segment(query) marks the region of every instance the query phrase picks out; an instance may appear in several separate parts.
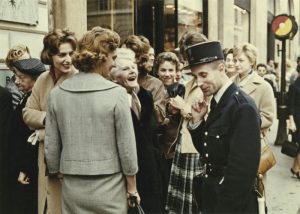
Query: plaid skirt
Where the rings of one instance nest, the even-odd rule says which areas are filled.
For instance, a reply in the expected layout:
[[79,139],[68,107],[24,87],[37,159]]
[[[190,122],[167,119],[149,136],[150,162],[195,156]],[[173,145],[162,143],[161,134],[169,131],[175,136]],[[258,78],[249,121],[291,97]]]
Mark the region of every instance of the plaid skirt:
[[178,214],[195,213],[197,212],[196,207],[195,200],[193,199],[192,188],[193,181],[193,177],[201,173],[202,170],[200,164],[200,154],[185,153],[181,153],[182,138],[180,138],[175,150],[175,154],[172,165],[167,197],[166,208],[169,214]]

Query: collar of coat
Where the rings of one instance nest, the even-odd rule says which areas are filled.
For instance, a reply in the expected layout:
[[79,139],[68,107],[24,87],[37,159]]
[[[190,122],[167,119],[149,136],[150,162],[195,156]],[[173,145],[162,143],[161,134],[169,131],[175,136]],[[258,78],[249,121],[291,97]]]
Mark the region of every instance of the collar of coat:
[[[245,92],[245,93],[249,95],[250,94],[257,88],[257,85],[263,84],[265,80],[261,77],[254,71],[251,75],[248,81],[247,80],[247,84],[243,85],[244,86],[240,88]],[[237,83],[237,79],[238,77],[237,75],[234,79],[234,82]]]
[[120,87],[120,86],[106,79],[100,75],[95,73],[87,73],[79,72],[72,77],[64,81],[59,87],[64,90],[69,91],[79,92],[94,91],[99,91],[111,89],[116,87]]

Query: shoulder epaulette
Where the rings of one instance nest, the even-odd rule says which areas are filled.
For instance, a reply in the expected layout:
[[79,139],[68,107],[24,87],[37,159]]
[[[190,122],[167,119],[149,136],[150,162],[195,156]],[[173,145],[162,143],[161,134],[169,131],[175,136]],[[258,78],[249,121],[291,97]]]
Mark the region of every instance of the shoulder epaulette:
[[244,103],[248,101],[246,99],[240,91],[236,90],[234,93],[234,95],[233,95],[235,99],[237,102],[237,103],[241,103],[239,104]]

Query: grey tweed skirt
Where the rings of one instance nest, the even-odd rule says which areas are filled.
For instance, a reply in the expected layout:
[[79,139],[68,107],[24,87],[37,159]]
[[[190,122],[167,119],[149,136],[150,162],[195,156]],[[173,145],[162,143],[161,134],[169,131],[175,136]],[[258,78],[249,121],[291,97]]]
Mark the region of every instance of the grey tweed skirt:
[[78,175],[64,175],[62,182],[62,214],[127,214],[127,201],[126,194],[125,177],[120,173],[116,174],[110,175],[84,176]]

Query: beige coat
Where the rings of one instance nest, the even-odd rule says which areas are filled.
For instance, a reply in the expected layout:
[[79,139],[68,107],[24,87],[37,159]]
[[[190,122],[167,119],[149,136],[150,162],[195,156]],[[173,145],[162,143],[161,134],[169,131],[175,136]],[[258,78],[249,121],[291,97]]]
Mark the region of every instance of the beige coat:
[[187,105],[182,109],[181,110],[181,114],[183,118],[182,120],[182,124],[180,134],[181,132],[182,142],[181,153],[198,153],[193,144],[191,136],[189,130],[187,129],[187,125],[189,121],[191,118],[191,106],[194,101],[203,100],[203,94],[201,90],[194,78],[193,79],[189,81],[186,85],[185,95],[184,99]]
[[31,129],[35,130],[39,130],[39,140],[38,163],[39,170],[38,181],[38,214],[43,214],[45,203],[47,198],[48,209],[48,213],[53,214],[57,214],[61,213],[61,186],[60,181],[56,178],[49,178],[45,175],[46,169],[44,153],[44,143],[45,131],[43,121],[46,115],[48,96],[50,92],[55,86],[60,84],[66,79],[72,76],[76,72],[74,71],[65,75],[61,76],[55,85],[53,80],[48,71],[41,74],[35,83],[34,87],[33,87],[31,96],[28,99],[25,107],[23,110],[23,117],[24,121]]
[[[247,83],[242,86],[241,85],[241,89],[253,99],[258,108],[260,112],[261,120],[261,130],[262,134],[266,134],[266,133],[272,125],[273,121],[276,116],[276,102],[273,91],[271,85],[262,78],[255,72],[253,72],[247,81]],[[238,75],[234,77],[233,76],[233,80],[238,86]]]

